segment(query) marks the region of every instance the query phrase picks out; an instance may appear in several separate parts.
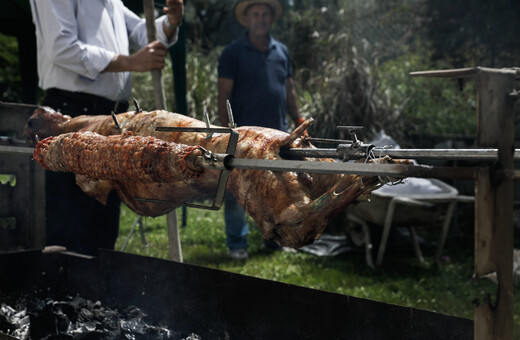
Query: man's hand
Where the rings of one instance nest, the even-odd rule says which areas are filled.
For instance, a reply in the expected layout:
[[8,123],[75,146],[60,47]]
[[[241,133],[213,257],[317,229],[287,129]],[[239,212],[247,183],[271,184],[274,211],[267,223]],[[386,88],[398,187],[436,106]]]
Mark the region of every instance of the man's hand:
[[134,54],[129,56],[121,55],[116,55],[103,72],[145,72],[154,69],[162,69],[165,64],[165,58],[167,54],[167,49],[160,41],[155,41],[150,43]]
[[183,0],[167,0],[166,3],[166,7],[163,7],[163,11],[168,17],[169,22],[172,26],[176,27],[181,25],[184,13],[184,11]]
[[165,64],[165,58],[167,54],[167,49],[161,42],[157,41],[153,41],[134,54],[130,56],[132,67],[132,71],[139,72],[144,72],[149,71],[153,69],[162,69]]

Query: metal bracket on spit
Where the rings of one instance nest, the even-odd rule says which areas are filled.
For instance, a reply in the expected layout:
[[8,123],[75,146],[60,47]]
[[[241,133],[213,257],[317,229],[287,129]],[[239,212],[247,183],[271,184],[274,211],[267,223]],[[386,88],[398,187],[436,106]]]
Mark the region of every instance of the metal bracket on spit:
[[366,158],[374,147],[374,145],[368,144],[364,144],[357,136],[356,131],[360,131],[364,128],[361,126],[338,126],[337,128],[341,130],[347,130],[347,132],[350,136],[351,140],[341,139],[315,138],[311,137],[307,138],[307,141],[333,144],[337,144],[336,149],[312,148],[292,148],[283,152],[284,157],[291,159],[297,159],[303,157],[316,157],[321,158],[325,157],[330,158],[338,158],[345,162],[349,160],[354,160]]
[[234,156],[238,142],[239,134],[236,130],[229,128],[206,128],[184,127],[157,127],[155,131],[166,132],[195,132],[211,134],[216,133],[229,133],[230,135],[226,151],[225,157],[223,158],[207,150],[203,149],[203,162],[207,168],[221,169],[216,192],[211,205],[207,205],[185,202],[179,202],[155,199],[147,198],[135,198],[137,201],[164,204],[168,204],[183,205],[189,207],[200,208],[210,210],[219,210],[222,205],[226,189],[230,171],[231,169],[226,166],[226,160]]
[[357,138],[356,131],[361,131],[363,130],[363,126],[337,126],[337,129],[340,130],[346,130],[349,135],[351,136],[352,140],[352,145],[350,145],[354,148],[358,148],[361,144],[362,142]]
[[341,157],[342,161],[347,161],[351,159],[357,159],[362,158],[367,156],[374,146],[372,145],[364,144],[357,136],[356,131],[362,131],[364,126],[338,126],[337,129],[340,130],[346,130],[350,136],[352,140],[350,144],[342,144],[338,145],[337,149],[338,153]]

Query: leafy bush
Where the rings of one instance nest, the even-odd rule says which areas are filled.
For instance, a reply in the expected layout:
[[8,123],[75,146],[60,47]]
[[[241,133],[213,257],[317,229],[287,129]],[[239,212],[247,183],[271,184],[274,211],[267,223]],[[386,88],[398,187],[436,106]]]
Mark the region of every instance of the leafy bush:
[[[377,90],[378,82],[376,69],[378,61],[369,54],[373,51],[367,41],[354,42],[347,28],[347,16],[344,10],[334,11],[322,6],[322,8],[311,8],[301,11],[289,11],[282,26],[286,30],[281,35],[281,40],[286,42],[294,60],[300,107],[304,116],[313,117],[317,120],[311,130],[311,135],[333,138],[349,136],[339,136],[336,127],[342,125],[362,125],[369,130],[375,130],[378,124],[386,125],[387,111],[385,93]],[[282,30],[277,26],[277,32]]]
[[[221,49],[215,49],[207,55],[197,51],[189,51],[186,59],[187,85],[187,91],[186,95],[188,106],[188,116],[203,120],[203,112],[206,108],[212,122],[215,122],[218,116],[217,99],[217,65],[218,59]],[[133,73],[133,89],[132,96],[137,99],[141,107],[145,110],[152,110],[156,108],[153,89],[150,72]],[[167,58],[165,67],[162,73],[163,84],[167,105],[169,111],[175,112],[175,101],[173,81],[173,73],[171,67],[171,59]]]
[[18,52],[18,43],[16,37],[0,34],[0,45],[3,47],[0,50],[0,100],[11,102],[22,102],[22,85],[19,67]]
[[[366,40],[354,40],[348,29],[348,17],[345,11],[330,11],[323,8],[311,8],[304,11],[289,11],[285,23],[285,38],[295,61],[300,105],[304,115],[313,117],[317,120],[310,133],[321,137],[344,138],[334,129],[339,125],[364,125],[366,140],[383,128],[402,144],[412,146],[417,142],[417,136],[473,136],[475,131],[475,86],[473,82],[463,83],[456,80],[428,78],[410,78],[409,72],[436,69],[444,69],[453,67],[440,61],[433,63],[428,43],[423,44],[416,38],[412,47],[408,47],[405,40],[390,49],[398,54],[388,59],[388,46],[373,46]],[[387,58],[379,65],[381,55]],[[401,29],[407,35],[411,32]]]
[[475,113],[476,107],[475,97],[476,91],[474,82],[462,83],[452,79],[447,79],[416,77],[410,77],[409,72],[429,70],[436,67],[430,65],[428,53],[408,53],[385,63],[378,69],[380,83],[377,91],[383,91],[388,101],[386,105],[389,113],[388,125],[384,125],[386,131],[404,144],[409,143],[417,136],[431,136],[435,135],[454,136],[470,136],[474,135],[476,127]]
[[216,48],[206,55],[196,51],[190,51],[187,60],[187,92],[188,112],[190,116],[195,117],[202,120],[204,110],[207,110],[209,116],[212,123],[218,123],[218,113],[217,75],[218,57],[223,48]]
[[[358,37],[355,41],[350,33],[347,13],[342,10],[330,10],[337,7],[313,7],[296,10],[296,6],[287,8],[284,16],[274,27],[273,35],[288,46],[293,60],[298,99],[302,114],[306,117],[315,117],[315,123],[310,131],[312,136],[335,138],[342,137],[335,128],[341,125],[363,125],[365,129],[364,139],[368,139],[383,128],[402,145],[413,146],[416,136],[447,135],[473,135],[475,130],[475,89],[473,83],[461,84],[455,80],[428,78],[410,78],[409,73],[413,71],[448,68],[453,66],[439,62],[433,63],[430,58],[434,52],[430,50],[428,42],[421,45],[419,40],[415,39],[413,47],[407,47],[405,43],[393,47],[393,51],[402,51],[388,59],[388,46],[375,46]],[[218,58],[225,45],[209,48],[207,43],[190,41],[187,58],[187,89],[188,115],[201,119],[206,109],[213,123],[217,123],[217,70]],[[134,74],[134,96],[142,101],[142,108],[154,108],[153,93],[149,73]],[[173,110],[173,79],[170,70],[163,73],[166,94],[169,99],[168,109]],[[195,2],[193,11],[199,15],[211,10]],[[378,57],[383,55],[386,59],[380,64]]]
[[520,62],[520,44],[518,44],[518,32],[520,28],[520,2],[512,0],[497,0],[493,1],[481,0],[463,0],[459,1],[441,0],[426,0],[427,8],[425,15],[429,20],[425,21],[428,39],[432,42],[435,52],[432,56],[437,60],[448,60],[456,67],[463,67],[469,64],[490,67],[507,67],[518,66]]
[[[153,85],[151,74],[150,72],[142,72],[138,73],[133,73],[132,76],[133,87],[132,92],[132,97],[136,99],[142,109],[146,111],[150,111],[156,109]],[[174,98],[173,83],[173,74],[171,70],[171,61],[167,58],[165,67],[162,73],[162,80],[165,96],[167,110],[173,111],[173,102]]]

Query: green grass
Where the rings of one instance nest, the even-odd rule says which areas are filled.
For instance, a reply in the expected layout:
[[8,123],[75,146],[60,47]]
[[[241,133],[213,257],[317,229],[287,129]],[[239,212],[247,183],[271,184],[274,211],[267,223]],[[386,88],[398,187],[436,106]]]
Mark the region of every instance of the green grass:
[[[460,240],[449,242],[444,250],[442,262],[438,266],[432,265],[432,254],[425,252],[426,263],[420,264],[411,251],[407,252],[387,251],[383,267],[373,270],[366,266],[363,254],[351,252],[335,257],[319,257],[302,252],[294,254],[282,252],[272,252],[261,248],[262,240],[260,231],[255,227],[250,228],[249,241],[249,259],[245,261],[233,261],[228,258],[224,229],[223,212],[192,209],[187,209],[187,226],[179,228],[184,262],[231,272],[352,296],[433,311],[445,314],[473,319],[473,300],[484,296],[485,292],[495,292],[494,283],[488,280],[472,280],[473,268],[473,252],[471,240]],[[141,239],[140,234],[137,230],[131,238],[125,251],[132,253],[166,259],[168,255],[168,242],[166,228],[166,217],[144,218],[145,244]],[[128,208],[122,207],[120,235],[115,248],[120,249],[136,217]],[[515,288],[514,312],[515,334],[516,339],[520,334],[520,288]],[[182,211],[178,208],[179,222]]]

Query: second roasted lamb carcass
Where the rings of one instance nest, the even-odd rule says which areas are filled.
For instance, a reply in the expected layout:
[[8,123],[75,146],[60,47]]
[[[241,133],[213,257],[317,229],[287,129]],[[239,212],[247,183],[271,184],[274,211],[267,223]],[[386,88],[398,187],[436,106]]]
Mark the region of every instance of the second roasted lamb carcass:
[[[255,221],[261,230],[265,239],[274,241],[281,245],[297,248],[310,243],[321,235],[330,217],[355,201],[361,195],[367,194],[380,184],[379,177],[350,175],[331,175],[255,170],[231,170],[227,188]],[[135,136],[152,136],[165,141],[190,146],[199,146],[215,153],[225,153],[229,138],[229,134],[215,134],[208,139],[206,133],[180,132],[158,132],[155,127],[206,127],[203,122],[182,115],[160,110],[149,112],[129,112],[116,115],[120,128],[116,126],[111,116],[81,116],[74,118],[62,115],[49,108],[38,108],[28,122],[25,136],[33,142],[46,137],[71,132],[94,132],[104,136],[128,134]],[[77,175],[77,182],[86,193],[103,201],[111,190],[116,190],[125,204],[138,214],[149,216],[163,215],[175,207],[170,205],[138,201],[136,197],[182,202],[199,199],[216,191],[219,173],[215,170],[206,170],[196,178],[163,183],[147,183],[130,180],[97,178],[93,176]],[[308,120],[290,134],[273,129],[257,127],[238,127],[239,138],[235,158],[280,159],[280,149],[286,147],[291,148],[312,147],[299,137],[312,122]],[[311,159],[317,162],[332,162],[332,159]]]

